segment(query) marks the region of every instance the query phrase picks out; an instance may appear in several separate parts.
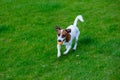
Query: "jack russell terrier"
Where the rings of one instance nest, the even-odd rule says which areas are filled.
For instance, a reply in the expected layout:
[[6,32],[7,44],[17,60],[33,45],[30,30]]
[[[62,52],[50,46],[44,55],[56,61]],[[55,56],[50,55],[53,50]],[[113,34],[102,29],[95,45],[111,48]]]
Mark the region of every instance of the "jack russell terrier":
[[64,54],[67,54],[71,48],[72,46],[72,41],[75,40],[75,44],[73,48],[73,50],[76,50],[77,45],[78,41],[78,38],[80,34],[80,32],[77,26],[77,21],[80,20],[82,22],[84,22],[82,15],[78,15],[75,19],[73,25],[68,26],[66,29],[61,29],[60,27],[56,26],[57,36],[57,42],[58,42],[57,46],[58,52],[57,57],[59,58],[61,55],[60,48],[61,50],[61,45],[65,45],[66,47],[66,52],[65,50]]

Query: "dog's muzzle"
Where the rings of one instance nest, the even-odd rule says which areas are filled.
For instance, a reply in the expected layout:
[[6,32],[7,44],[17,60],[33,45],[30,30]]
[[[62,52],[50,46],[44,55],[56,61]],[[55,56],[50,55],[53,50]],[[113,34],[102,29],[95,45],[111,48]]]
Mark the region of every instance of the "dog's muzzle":
[[62,40],[58,40],[58,42],[64,42],[66,40],[64,39]]
[[60,40],[58,40],[58,42],[63,42]]

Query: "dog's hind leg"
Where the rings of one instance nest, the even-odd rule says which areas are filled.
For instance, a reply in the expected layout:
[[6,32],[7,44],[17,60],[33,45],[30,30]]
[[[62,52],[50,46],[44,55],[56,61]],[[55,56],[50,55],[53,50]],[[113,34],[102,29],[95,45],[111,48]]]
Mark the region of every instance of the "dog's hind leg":
[[78,37],[79,39],[80,32],[78,32],[75,39],[75,44],[73,48],[73,50],[77,50],[76,49],[78,42]]

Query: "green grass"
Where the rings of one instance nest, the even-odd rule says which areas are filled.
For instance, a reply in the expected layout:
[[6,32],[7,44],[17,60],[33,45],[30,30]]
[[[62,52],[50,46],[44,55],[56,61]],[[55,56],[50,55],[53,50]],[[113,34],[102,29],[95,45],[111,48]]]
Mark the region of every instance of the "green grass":
[[[108,0],[110,1],[102,0],[71,0],[67,1],[59,0],[51,0],[53,1],[45,0],[1,0],[0,3],[0,80],[120,80],[120,26],[120,5],[119,7],[120,0]],[[66,28],[67,26],[72,24],[75,18],[79,13],[83,15],[85,22],[83,23],[78,22],[78,26],[81,31],[81,36],[80,34],[77,50],[74,52],[70,51],[68,55],[64,56],[63,54],[58,60],[57,58],[56,39],[56,35],[55,26],[58,25],[62,27],[62,28]],[[64,47],[62,47],[62,54],[64,50]]]

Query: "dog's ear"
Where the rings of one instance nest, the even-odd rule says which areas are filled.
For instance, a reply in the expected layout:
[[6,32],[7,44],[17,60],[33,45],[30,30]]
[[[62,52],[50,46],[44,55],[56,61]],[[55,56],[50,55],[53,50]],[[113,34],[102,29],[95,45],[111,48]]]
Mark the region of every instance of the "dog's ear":
[[71,29],[66,29],[65,31],[68,33],[72,32],[71,31]]
[[60,30],[62,29],[58,26],[56,26],[56,31]]

